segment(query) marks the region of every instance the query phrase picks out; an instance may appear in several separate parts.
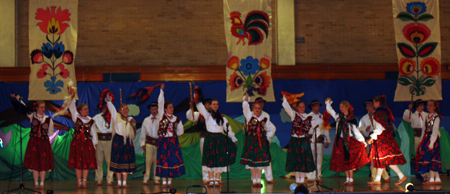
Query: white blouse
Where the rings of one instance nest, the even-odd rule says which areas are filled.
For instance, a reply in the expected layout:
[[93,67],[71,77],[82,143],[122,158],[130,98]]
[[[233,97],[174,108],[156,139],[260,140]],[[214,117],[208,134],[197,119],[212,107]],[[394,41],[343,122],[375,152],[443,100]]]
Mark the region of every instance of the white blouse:
[[425,119],[427,118],[428,114],[427,112],[423,111],[419,113],[418,111],[411,113],[411,117],[409,117],[410,111],[409,109],[404,110],[403,119],[404,120],[410,123],[411,123],[411,127],[414,129],[415,128],[421,128],[422,130],[421,134],[420,139],[422,139],[425,129]]
[[[356,125],[351,123],[347,123],[349,128],[351,129],[349,132],[349,136],[351,137],[355,136],[356,140],[357,140],[367,145],[363,136]],[[331,106],[330,101],[325,101],[327,113],[328,112],[336,121],[337,123],[336,127],[337,126],[339,125],[339,121],[337,120],[339,117],[339,115],[335,112]],[[343,131],[341,131],[340,137],[343,137]],[[337,134],[337,129],[336,132]]]
[[[164,112],[164,103],[165,101],[164,96],[164,92],[161,88],[160,93],[160,94],[158,98],[158,115],[159,119],[157,120],[158,122],[161,121],[165,113],[167,117],[171,123],[174,123],[177,119],[178,118],[174,115],[172,115],[172,119],[169,119],[167,116],[167,115],[170,116]],[[180,136],[184,134],[184,128],[182,122],[180,121],[177,126],[177,133],[176,131],[177,136]],[[173,133],[168,130],[165,135],[164,137],[172,137],[173,135]],[[159,129],[159,124],[158,126],[158,131]]]
[[[372,123],[370,119],[370,115],[369,114],[365,114],[361,119],[358,126],[361,133],[364,134],[365,137],[369,137],[369,135],[373,130],[374,128]],[[366,128],[369,127],[369,131],[366,131]],[[373,115],[371,116],[373,117]],[[373,122],[373,118],[372,119]]]
[[101,115],[104,113],[100,113],[95,116],[94,116],[93,120],[95,121],[95,129],[97,133],[112,133],[111,127],[110,123],[109,125],[105,125],[107,124],[103,116]]
[[[440,124],[440,119],[441,118],[437,117],[434,122],[432,132],[430,139],[429,148],[432,149],[437,138],[441,136],[439,128]],[[428,115],[427,119],[431,120],[433,117],[437,116],[437,113],[432,113]]]
[[126,143],[126,138],[130,138],[130,142],[133,142],[135,138],[134,130],[131,124],[132,117],[127,117],[127,121],[123,120],[121,115],[117,113],[117,111],[113,103],[109,101],[107,101],[107,105],[108,109],[111,114],[111,124],[112,134],[116,133],[124,137],[124,143]]
[[325,137],[324,142],[326,143],[330,143],[331,138],[330,137],[329,130],[326,130],[322,129],[323,123],[323,115],[321,113],[315,114],[313,111],[306,116],[312,116],[315,121],[317,125],[319,125],[317,133],[318,135],[317,137],[321,135],[324,135]]
[[[73,99],[69,107],[69,110],[71,114],[73,122],[76,123],[78,117],[83,123],[86,123],[90,121],[91,119],[92,118],[88,116],[84,117],[79,114],[76,107],[75,103],[75,99]],[[92,138],[93,145],[97,145],[98,141],[97,134],[93,128],[93,126],[91,126],[91,130],[89,132]]]
[[[159,118],[157,114],[156,116],[150,115],[144,119],[141,130],[140,142],[140,146],[144,146],[145,144],[146,136],[149,136],[153,138],[158,139],[159,138],[158,134],[159,126]],[[155,117],[155,119],[154,120],[151,118]]]
[[[291,119],[293,122],[297,114],[302,120],[303,120],[307,119],[308,115],[309,114],[303,113],[299,113],[293,110],[292,108],[287,101],[286,98],[283,98],[283,100],[282,107],[283,107],[285,111]],[[314,130],[313,130],[317,125],[317,124],[314,118],[311,121],[311,128],[308,132],[309,135],[313,135],[314,134]],[[291,134],[292,137],[301,138],[306,136],[307,135],[303,134],[299,136],[296,134]],[[320,136],[320,130],[318,127],[316,130],[316,135],[317,137]]]
[[245,99],[245,96],[244,99],[242,106],[243,106],[243,113],[246,120],[246,121],[250,121],[251,118],[254,117],[259,121],[261,121],[265,119],[263,118],[267,118],[267,121],[264,127],[266,130],[266,134],[267,138],[269,141],[270,142],[272,137],[274,136],[276,129],[276,128],[270,120],[262,114],[259,117],[254,114],[250,109],[250,106],[248,102],[249,99]]
[[[50,116],[44,115],[46,114],[42,115],[38,115],[37,112],[34,112],[30,114],[27,114],[27,116],[30,120],[31,122],[33,118],[33,117],[40,121],[42,123],[40,124],[44,123],[44,121]],[[47,135],[49,136],[49,137],[53,135],[54,131],[54,126],[53,121],[50,117],[50,121]]]
[[[215,133],[224,133],[225,135],[226,131],[228,122],[226,118],[224,117],[222,117],[224,121],[223,121],[222,125],[218,125],[216,121],[212,116],[210,112],[208,112],[202,103],[197,103],[196,107],[203,116],[205,119],[206,128],[208,132]],[[233,140],[231,141],[236,142],[237,140],[234,133],[231,128],[231,127],[228,126],[228,136]],[[198,114],[197,116],[196,115],[198,121]]]

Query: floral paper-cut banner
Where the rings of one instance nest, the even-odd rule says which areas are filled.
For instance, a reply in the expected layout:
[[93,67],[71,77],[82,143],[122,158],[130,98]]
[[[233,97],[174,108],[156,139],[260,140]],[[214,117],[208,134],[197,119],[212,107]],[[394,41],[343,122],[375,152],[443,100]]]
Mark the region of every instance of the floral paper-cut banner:
[[30,0],[29,37],[29,43],[31,66],[29,91],[29,100],[64,100],[64,97],[68,95],[66,88],[70,79],[76,81],[74,63],[74,59],[76,51],[77,37],[77,23],[78,1],[74,0],[44,0],[40,1],[34,0]]
[[226,69],[227,83],[227,102],[241,102],[247,91],[252,100],[258,97],[262,97],[268,101],[275,101],[273,90],[273,84],[271,76],[271,57],[272,53],[271,26],[271,0],[249,1],[224,0],[224,12],[225,32],[229,57],[228,56]]
[[394,27],[397,45],[397,52],[399,64],[399,76],[394,101],[408,101],[419,98],[423,100],[442,100],[442,89],[440,72],[441,60],[439,13],[439,0],[414,1],[406,0],[393,0]]

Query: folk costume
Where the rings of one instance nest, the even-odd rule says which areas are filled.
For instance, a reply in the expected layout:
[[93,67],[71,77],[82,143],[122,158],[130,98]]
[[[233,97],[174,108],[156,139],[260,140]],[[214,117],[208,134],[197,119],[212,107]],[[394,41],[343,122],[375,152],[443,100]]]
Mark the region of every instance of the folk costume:
[[[333,109],[330,101],[325,101],[327,112],[335,119],[336,123],[336,136],[335,141],[333,147],[331,159],[330,170],[340,172],[357,170],[365,165],[370,162],[365,147],[366,145],[365,140],[358,128],[356,119],[350,110],[349,115],[345,115],[342,113],[337,114]],[[346,182],[352,183],[354,180],[349,180]]]
[[93,129],[95,121],[88,116],[85,117],[78,113],[75,104],[75,100],[72,101],[69,107],[69,111],[71,112],[72,118],[75,124],[74,129],[73,138],[70,146],[69,161],[68,167],[77,169],[82,170],[95,170],[97,167],[94,144],[95,146],[98,142],[97,135]]
[[30,138],[26,149],[23,166],[31,171],[39,171],[37,172],[46,171],[51,171],[54,167],[54,163],[53,154],[50,143],[49,138],[54,132],[54,128],[52,119],[46,115],[40,115],[35,112],[27,115],[30,120],[31,124]]
[[403,182],[406,178],[400,170],[397,165],[399,164],[401,165],[407,163],[399,147],[394,138],[394,131],[393,124],[394,118],[391,112],[388,108],[384,107],[378,107],[374,115],[374,128],[373,132],[370,136],[373,141],[370,156],[373,165],[377,170],[377,175],[375,179],[368,184],[381,184],[381,174],[383,169],[389,166],[392,170],[398,174],[400,180],[396,183],[397,185]]
[[[235,162],[237,149],[235,143],[237,140],[234,133],[228,123],[227,119],[223,115],[212,112],[207,111],[202,103],[197,103],[196,106],[200,114],[198,115],[203,115],[204,121],[206,125],[207,132],[205,136],[205,140],[203,148],[202,165],[202,171],[207,172],[213,172],[214,176],[214,180],[209,180],[211,185],[219,185],[220,180],[215,178],[219,175],[216,175],[227,171],[227,167]],[[227,152],[230,156],[229,161],[229,164],[227,160]],[[222,117],[222,123],[219,118],[214,117]],[[228,151],[227,148],[227,141],[229,141],[228,144]],[[227,133],[229,138],[225,134]]]
[[[202,156],[203,159],[203,154],[205,138],[207,133],[206,124],[206,120],[204,116],[195,110],[193,114],[191,109],[189,109],[186,113],[186,117],[189,121],[193,122],[197,122],[196,127],[197,128],[196,130],[200,132],[200,145],[199,145]],[[209,180],[208,172],[204,169],[202,167],[202,178],[203,182],[208,182]]]
[[[413,113],[408,109],[407,108],[404,112],[403,116],[403,120],[409,123],[411,123],[411,129],[408,134],[408,135],[412,136],[410,138],[411,142],[410,143],[414,145],[414,150],[412,150],[411,154],[415,156],[416,154],[416,150],[418,149],[419,145],[423,138],[425,128],[425,119],[427,118],[428,114],[428,113],[424,111],[418,112],[420,111],[416,111]],[[420,100],[415,102],[414,107],[416,107],[420,104],[425,102]]]
[[155,184],[159,184],[160,177],[156,176],[156,166],[157,152],[157,148],[159,137],[158,133],[159,127],[159,115],[150,115],[144,119],[142,126],[140,140],[140,147],[145,146],[145,174],[143,180],[144,184],[149,180],[152,164],[153,166],[153,177]]
[[[323,122],[323,115],[320,113],[316,114],[312,112],[307,115],[307,117],[311,116],[312,118],[316,123],[316,124],[320,126],[316,129],[317,143],[316,145],[314,142],[315,140],[313,136],[310,140],[311,142],[311,150],[313,155],[314,161],[317,161],[316,168],[317,168],[315,171],[307,173],[307,176],[308,180],[312,180],[312,181],[316,180],[316,173],[319,180],[320,180],[322,175],[321,172],[322,165],[323,159],[323,154],[324,144],[329,143],[331,139],[329,134],[329,130],[325,130],[322,128]],[[317,144],[317,160],[315,160],[315,147]],[[310,109],[312,109],[312,105],[316,102],[314,100],[309,106]],[[317,101],[320,105],[321,107],[321,104]]]
[[[157,145],[157,159],[156,176],[163,178],[170,178],[178,177],[185,174],[185,169],[178,137],[184,133],[184,129],[181,120],[177,117],[173,115],[170,115],[164,112],[164,92],[161,88],[160,93],[158,100],[158,116],[159,120],[157,120],[159,124],[158,134],[159,138]],[[171,181],[169,179],[168,185],[171,185]],[[165,185],[164,179],[163,180],[163,185]]]
[[[131,174],[136,171],[135,150],[133,142],[135,138],[136,121],[131,117],[125,118],[122,114],[118,113],[114,105],[111,101],[108,101],[107,104],[108,109],[111,114],[111,126],[113,137],[112,141],[111,154],[110,169],[112,172],[124,174]],[[121,180],[118,180],[118,186],[122,186]],[[123,185],[123,186],[127,186],[125,179]]]
[[[442,171],[441,159],[440,146],[440,137],[441,135],[439,130],[440,120],[440,116],[436,113],[430,113],[425,120],[425,127],[424,134],[420,143],[417,150],[416,165],[416,173],[423,174],[428,172],[441,173]],[[434,179],[434,177],[431,177],[429,183],[436,183],[440,184],[441,182],[440,178]]]
[[107,166],[107,174],[106,179],[108,185],[112,185],[114,172],[110,171],[111,149],[112,145],[111,114],[107,108],[106,101],[104,101],[107,91],[113,97],[112,93],[107,89],[102,91],[100,98],[100,102],[97,107],[102,111],[102,109],[106,109],[106,112],[95,115],[93,119],[95,121],[93,127],[94,133],[97,133],[98,142],[96,146],[96,156],[97,168],[95,172],[96,177],[97,185],[101,185],[103,178],[103,164],[105,159]]

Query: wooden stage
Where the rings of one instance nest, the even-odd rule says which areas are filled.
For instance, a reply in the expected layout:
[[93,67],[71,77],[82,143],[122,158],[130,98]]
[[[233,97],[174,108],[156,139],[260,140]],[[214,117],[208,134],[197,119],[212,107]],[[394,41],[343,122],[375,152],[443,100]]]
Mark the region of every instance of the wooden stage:
[[[422,185],[416,178],[412,177],[408,178],[404,183],[399,186],[393,185],[399,178],[392,178],[390,183],[384,183],[379,186],[368,186],[366,182],[369,181],[369,177],[360,178],[356,178],[354,186],[341,186],[341,183],[346,179],[343,177],[324,178],[323,184],[333,189],[333,192],[323,189],[322,193],[400,193],[404,193],[406,184],[410,182],[414,184],[416,191],[427,191],[422,193],[450,193],[450,177],[442,175],[442,185],[429,185],[431,186]],[[103,186],[96,186],[94,181],[88,181],[88,189],[76,189],[76,181],[46,181],[45,190],[38,190],[45,194],[49,189],[53,189],[55,194],[101,194],[105,193],[112,194],[132,194],[169,192],[169,189],[158,186],[154,186],[150,180],[148,185],[142,185],[141,180],[129,180],[130,188],[124,189],[117,189],[112,186],[106,186],[105,181]],[[292,193],[289,189],[290,184],[294,183],[295,179],[289,179],[275,178],[276,184],[272,185],[268,184],[263,180],[263,188],[252,188],[250,185],[250,179],[230,179],[230,190],[240,193]],[[191,185],[196,185],[201,184],[201,180],[175,180],[173,185],[177,189],[177,193],[186,193],[186,188]],[[208,193],[219,193],[226,190],[226,184],[219,187],[208,187]],[[0,193],[7,191],[9,183],[8,181],[0,181]],[[312,193],[319,193],[313,183],[307,184]],[[189,189],[189,193],[201,193],[200,188],[193,188]],[[10,189],[19,187],[19,182],[11,182]],[[25,187],[33,187],[32,181],[24,181]]]

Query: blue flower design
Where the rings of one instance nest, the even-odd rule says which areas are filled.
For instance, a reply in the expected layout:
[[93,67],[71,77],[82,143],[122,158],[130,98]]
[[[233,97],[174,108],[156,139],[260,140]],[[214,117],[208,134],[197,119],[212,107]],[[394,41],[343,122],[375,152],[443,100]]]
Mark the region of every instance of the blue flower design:
[[257,70],[261,69],[260,68],[259,64],[258,66],[259,60],[256,58],[254,58],[250,56],[249,56],[245,59],[241,59],[241,65],[239,69],[243,72],[245,76],[249,75],[250,74],[255,74]]
[[48,80],[44,83],[44,86],[48,89],[45,91],[49,91],[51,95],[52,94],[56,94],[60,92],[61,92],[61,88],[63,88],[64,84],[61,80],[58,80],[55,84],[56,78],[54,75],[52,78],[51,76],[51,80],[52,81]]
[[410,2],[412,3],[408,3],[406,8],[408,13],[412,14],[416,16],[421,14],[425,12],[426,12],[426,8],[427,8],[425,3],[421,2]]
[[60,43],[56,43],[53,49],[54,54],[56,59],[60,58],[63,54],[65,50],[65,46],[61,43],[63,42],[58,42]]
[[42,51],[43,55],[47,58],[51,58],[53,54],[53,48],[51,44],[49,43],[44,43],[42,47]]

